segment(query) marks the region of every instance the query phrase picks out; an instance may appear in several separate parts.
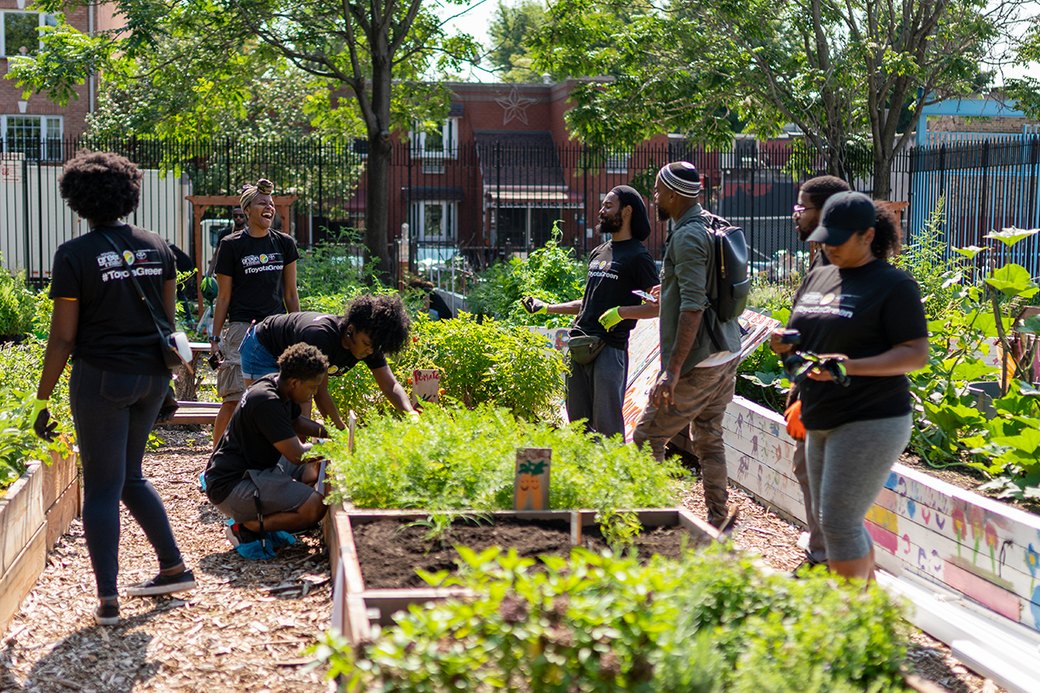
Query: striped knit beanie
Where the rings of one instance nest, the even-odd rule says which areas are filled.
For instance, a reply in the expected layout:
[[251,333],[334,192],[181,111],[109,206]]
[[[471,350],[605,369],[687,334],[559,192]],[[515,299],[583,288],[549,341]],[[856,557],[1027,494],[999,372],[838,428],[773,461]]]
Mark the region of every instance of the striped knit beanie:
[[658,174],[658,179],[668,188],[682,196],[691,198],[699,195],[702,190],[700,176],[695,166],[689,162],[682,161],[670,163],[661,168]]

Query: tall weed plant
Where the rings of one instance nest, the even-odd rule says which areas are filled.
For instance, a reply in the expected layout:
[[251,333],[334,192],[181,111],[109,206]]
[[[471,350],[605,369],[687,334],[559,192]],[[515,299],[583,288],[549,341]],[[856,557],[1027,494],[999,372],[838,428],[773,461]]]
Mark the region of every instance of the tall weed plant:
[[746,559],[715,547],[674,562],[657,556],[642,564],[632,557],[573,550],[571,558],[543,557],[541,563],[493,548],[480,554],[460,548],[467,569],[455,576],[442,573],[428,577],[432,585],[466,587],[476,598],[424,606],[414,605],[391,626],[354,648],[338,633],[327,634],[315,652],[348,691],[521,690],[547,692],[594,691],[641,691],[814,693],[906,691],[900,669],[905,659],[908,635],[900,610],[878,586],[842,585],[820,570],[797,582],[780,575],[765,576]]
[[349,452],[346,434],[340,433],[316,451],[331,461],[332,501],[347,500],[361,508],[413,508],[434,511],[466,509],[475,511],[512,510],[516,451],[521,448],[552,448],[550,502],[551,509],[585,508],[606,511],[650,507],[674,507],[678,502],[683,469],[676,461],[656,462],[648,451],[615,439],[587,435],[576,424],[556,428],[544,422],[523,420],[502,407],[481,406],[474,409],[430,406],[418,417],[376,416],[358,430],[355,452]]
[[542,247],[530,253],[526,260],[513,258],[503,263],[498,263],[479,275],[475,286],[468,296],[468,306],[473,313],[492,317],[510,324],[555,327],[568,326],[574,317],[546,314],[531,316],[518,304],[525,295],[532,295],[548,303],[566,302],[582,298],[587,272],[587,265],[575,257],[573,250],[561,245],[563,235],[558,222],[554,222],[550,240]]

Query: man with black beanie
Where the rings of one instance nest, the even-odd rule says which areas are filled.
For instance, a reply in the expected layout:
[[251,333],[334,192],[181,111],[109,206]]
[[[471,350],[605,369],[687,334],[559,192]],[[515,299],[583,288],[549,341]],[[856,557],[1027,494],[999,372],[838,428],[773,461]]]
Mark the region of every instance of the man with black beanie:
[[599,213],[598,231],[611,237],[590,253],[586,287],[582,299],[560,304],[547,304],[532,296],[525,297],[521,304],[531,314],[546,312],[577,315],[571,334],[571,372],[567,380],[567,413],[572,422],[583,418],[587,430],[607,436],[625,433],[622,412],[628,365],[628,337],[636,319],[656,317],[656,303],[644,303],[633,291],[647,292],[658,283],[657,267],[642,242],[650,235],[651,226],[643,199],[634,188],[624,185],[613,188],[604,198]]
[[687,162],[675,162],[662,167],[656,179],[654,197],[660,219],[671,219],[673,227],[667,239],[661,278],[660,324],[661,370],[650,394],[650,399],[633,436],[634,443],[649,445],[657,459],[663,460],[665,445],[679,432],[690,429],[694,450],[699,461],[709,523],[723,531],[730,529],[735,516],[728,506],[728,478],[722,432],[722,422],[728,403],[732,400],[740,349],[740,334],[737,320],[720,321],[716,315],[709,297],[709,287],[715,284],[714,244],[708,232],[701,203],[701,181],[696,166]]

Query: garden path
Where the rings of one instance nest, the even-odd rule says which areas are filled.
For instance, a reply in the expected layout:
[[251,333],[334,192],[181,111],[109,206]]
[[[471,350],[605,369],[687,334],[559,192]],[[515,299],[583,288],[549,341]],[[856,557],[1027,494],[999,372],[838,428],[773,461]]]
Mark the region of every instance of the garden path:
[[[90,613],[97,603],[80,520],[76,520],[48,558],[48,566],[0,642],[0,691],[130,691],[182,690],[321,691],[322,673],[308,669],[304,652],[329,625],[331,607],[328,560],[317,532],[299,537],[301,541],[268,563],[247,561],[231,551],[222,531],[220,517],[199,491],[197,477],[208,454],[208,434],[159,428],[162,446],[146,456],[145,469],[166,504],[171,522],[188,565],[194,569],[198,586],[195,591],[171,598],[121,599],[122,622],[118,627],[95,627]],[[125,586],[151,578],[158,566],[141,530],[123,509],[120,584]]]
[[[218,515],[197,489],[197,476],[208,454],[209,438],[205,433],[158,429],[164,444],[146,456],[145,470],[164,500],[187,562],[194,568],[199,588],[179,599],[122,599],[122,624],[111,628],[94,627],[90,614],[96,603],[81,523],[77,519],[49,556],[47,568],[0,641],[0,691],[72,691],[247,690],[252,693],[323,690],[321,673],[308,668],[305,651],[328,626],[331,608],[328,560],[317,532],[301,536],[301,542],[267,563],[246,561],[230,550],[222,533]],[[758,553],[772,568],[790,572],[803,556],[796,542],[801,531],[764,508],[735,488],[730,499],[740,507],[740,519],[732,536],[737,547]],[[941,643],[917,633],[908,664],[920,676],[956,693],[991,693],[999,690],[961,666]],[[145,580],[155,572],[154,558],[138,526],[124,512],[120,582],[124,585]],[[682,503],[703,518],[705,512],[702,493],[691,483]]]

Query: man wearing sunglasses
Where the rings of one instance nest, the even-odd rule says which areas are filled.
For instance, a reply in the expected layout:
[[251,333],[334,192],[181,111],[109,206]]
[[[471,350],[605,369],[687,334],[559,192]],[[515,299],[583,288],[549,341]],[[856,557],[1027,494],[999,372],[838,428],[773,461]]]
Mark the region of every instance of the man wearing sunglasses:
[[[808,543],[804,559],[795,572],[803,566],[812,566],[826,563],[827,559],[825,546],[817,515],[812,506],[806,466],[804,428],[801,423],[797,386],[792,386],[789,393],[785,415],[788,433],[797,441],[793,458],[793,472],[797,479],[802,492],[807,521]],[[819,176],[802,183],[792,216],[796,232],[801,242],[808,242],[808,238],[819,225],[821,210],[827,200],[834,194],[850,190],[849,184],[834,176]],[[819,244],[810,243],[810,260],[806,274],[815,267],[830,264]]]

